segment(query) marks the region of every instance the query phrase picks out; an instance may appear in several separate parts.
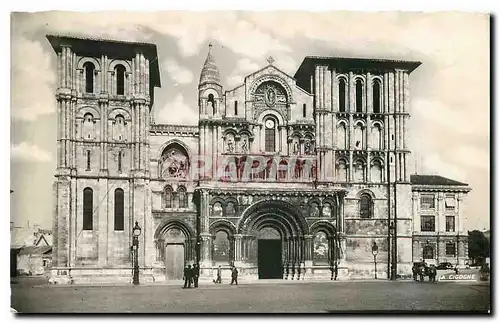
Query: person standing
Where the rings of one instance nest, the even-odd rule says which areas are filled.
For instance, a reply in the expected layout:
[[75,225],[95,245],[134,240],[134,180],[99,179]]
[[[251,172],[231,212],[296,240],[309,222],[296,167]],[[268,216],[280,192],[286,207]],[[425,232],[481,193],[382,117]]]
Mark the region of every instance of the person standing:
[[412,268],[412,272],[414,281],[417,281],[418,279],[418,266],[414,263]]
[[199,273],[200,273],[199,266],[198,264],[194,264],[193,267],[193,273],[194,287],[197,288],[198,288]]
[[215,281],[216,284],[221,284],[221,265],[219,265],[219,267],[217,269],[217,277]]
[[192,278],[192,272],[191,265],[187,265],[184,270],[184,287],[182,288],[191,288]]
[[237,282],[238,274],[238,269],[237,271],[236,267],[233,267],[231,275],[232,280],[231,281],[230,285],[233,285],[234,282],[237,286],[238,284],[238,280]]

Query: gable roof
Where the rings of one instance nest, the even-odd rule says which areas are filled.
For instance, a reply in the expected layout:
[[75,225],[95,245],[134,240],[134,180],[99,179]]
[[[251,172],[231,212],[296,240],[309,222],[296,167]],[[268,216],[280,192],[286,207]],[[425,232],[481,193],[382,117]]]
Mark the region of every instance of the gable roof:
[[447,178],[437,175],[417,175],[415,174],[410,176],[410,181],[412,185],[429,185],[450,186],[468,186],[468,184]]

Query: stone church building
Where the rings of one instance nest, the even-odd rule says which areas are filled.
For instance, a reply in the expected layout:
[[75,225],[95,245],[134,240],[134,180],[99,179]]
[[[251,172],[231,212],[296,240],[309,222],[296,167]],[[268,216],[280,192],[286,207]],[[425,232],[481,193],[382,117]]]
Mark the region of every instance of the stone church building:
[[197,90],[199,117],[198,126],[158,124],[153,119],[154,90],[161,85],[157,49],[155,44],[49,35],[48,39],[58,57],[58,81],[56,93],[58,124],[57,150],[58,154],[54,194],[52,283],[132,281],[132,228],[136,222],[141,228],[138,256],[141,282],[182,279],[184,265],[200,263],[202,281],[211,281],[219,265],[228,278],[231,265],[239,268],[240,280],[273,279],[304,280],[373,278],[376,270],[379,280],[408,276],[414,261],[465,263],[467,252],[467,232],[463,230],[463,202],[470,188],[465,184],[441,177],[410,174],[408,141],[410,109],[409,88],[410,74],[421,62],[330,57],[305,57],[294,76],[282,72],[269,57],[267,66],[246,76],[242,84],[232,89],[224,89],[211,45],[201,72]]

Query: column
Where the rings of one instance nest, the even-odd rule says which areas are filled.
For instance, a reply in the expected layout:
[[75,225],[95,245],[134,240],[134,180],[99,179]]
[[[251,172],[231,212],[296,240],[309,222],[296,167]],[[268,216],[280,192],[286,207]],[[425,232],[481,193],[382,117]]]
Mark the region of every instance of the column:
[[240,234],[236,234],[235,236],[234,234],[235,244],[234,250],[235,254],[235,258],[234,260],[235,262],[235,266],[239,266],[241,262],[242,258],[242,235]]

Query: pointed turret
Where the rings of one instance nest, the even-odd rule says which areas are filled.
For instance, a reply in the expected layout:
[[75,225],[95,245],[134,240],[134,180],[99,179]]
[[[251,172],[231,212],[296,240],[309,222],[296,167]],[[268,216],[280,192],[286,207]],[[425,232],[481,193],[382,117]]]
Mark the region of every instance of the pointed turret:
[[212,46],[211,42],[209,45],[209,49],[208,54],[203,66],[200,77],[199,86],[210,83],[220,85],[220,74],[218,68],[211,52]]

